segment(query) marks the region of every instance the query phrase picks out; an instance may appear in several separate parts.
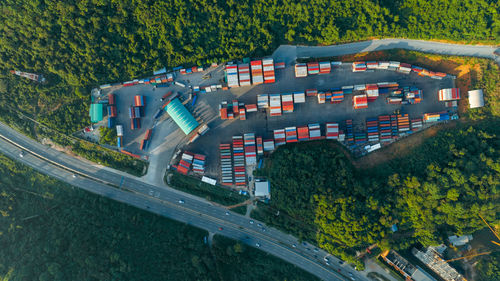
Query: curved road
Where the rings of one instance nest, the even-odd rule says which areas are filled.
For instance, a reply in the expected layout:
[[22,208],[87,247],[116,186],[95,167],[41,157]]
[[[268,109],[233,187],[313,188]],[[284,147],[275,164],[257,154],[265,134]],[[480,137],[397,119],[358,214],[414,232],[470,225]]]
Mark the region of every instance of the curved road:
[[[246,244],[255,247],[258,243],[260,249],[291,263],[315,275],[324,280],[346,280],[349,272],[353,274],[357,280],[366,280],[363,276],[354,271],[347,264],[340,265],[338,259],[330,256],[330,266],[326,265],[322,259],[329,254],[321,250],[316,251],[312,245],[300,243],[295,237],[266,226],[260,222],[256,221],[251,224],[248,218],[232,212],[227,212],[225,208],[216,206],[205,200],[170,188],[169,189],[148,184],[135,177],[78,159],[43,145],[21,134],[0,122],[0,151],[8,156],[34,168],[43,173],[88,191],[167,217],[222,235],[241,241]],[[21,157],[19,152],[24,151],[30,152]],[[218,227],[224,228],[221,232]],[[182,199],[184,203],[178,203]]]
[[445,43],[430,41],[407,39],[378,39],[344,44],[327,46],[301,46],[281,45],[273,54],[274,59],[284,61],[288,64],[292,62],[297,58],[304,57],[324,57],[337,56],[364,52],[385,50],[397,48],[438,54],[449,55],[467,56],[488,58],[495,60],[500,66],[500,56],[495,55],[494,51],[500,51],[499,46],[485,45],[468,45]]

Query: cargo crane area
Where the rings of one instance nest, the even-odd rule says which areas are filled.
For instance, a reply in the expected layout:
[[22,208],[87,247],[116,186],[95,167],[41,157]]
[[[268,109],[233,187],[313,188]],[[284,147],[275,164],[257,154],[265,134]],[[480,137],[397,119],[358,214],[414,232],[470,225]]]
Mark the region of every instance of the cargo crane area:
[[39,83],[45,83],[46,80],[45,79],[40,73],[40,75],[32,73],[24,72],[16,70],[11,70],[10,72],[15,75],[16,75],[27,78],[31,80],[35,81]]

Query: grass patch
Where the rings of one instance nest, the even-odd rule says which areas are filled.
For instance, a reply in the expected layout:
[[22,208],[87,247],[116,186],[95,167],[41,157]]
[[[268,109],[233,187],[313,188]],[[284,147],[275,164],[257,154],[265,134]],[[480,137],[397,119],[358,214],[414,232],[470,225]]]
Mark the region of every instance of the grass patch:
[[239,194],[233,191],[226,189],[222,187],[210,185],[211,184],[204,183],[197,179],[187,176],[182,175],[177,173],[172,173],[169,183],[169,185],[176,189],[204,198],[207,200],[227,206],[234,205],[243,202],[249,198]]
[[245,205],[246,206],[242,206],[236,207],[231,209],[231,211],[242,215],[245,215],[247,210],[247,206]]
[[390,281],[389,279],[380,274],[376,272],[370,272],[367,274],[367,278],[368,277],[373,280],[376,281]]

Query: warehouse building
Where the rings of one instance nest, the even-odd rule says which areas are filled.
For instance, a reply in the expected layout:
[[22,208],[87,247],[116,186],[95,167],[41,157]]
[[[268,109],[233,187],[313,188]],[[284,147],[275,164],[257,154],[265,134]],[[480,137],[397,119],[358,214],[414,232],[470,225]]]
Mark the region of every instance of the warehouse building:
[[476,89],[478,90],[474,90],[468,91],[469,99],[469,104],[470,108],[476,108],[483,107],[484,105],[484,99],[483,90],[481,89]]
[[187,135],[193,131],[193,130],[199,126],[199,124],[189,111],[182,105],[180,101],[177,98],[173,100],[165,107],[165,111],[169,114],[176,124],[180,127],[183,132]]
[[92,124],[93,123],[96,123],[102,121],[103,119],[103,115],[104,105],[102,104],[97,103],[95,104],[91,104],[90,109],[89,115],[90,115]]
[[270,185],[269,181],[256,181],[255,184],[255,197],[261,197],[270,198]]

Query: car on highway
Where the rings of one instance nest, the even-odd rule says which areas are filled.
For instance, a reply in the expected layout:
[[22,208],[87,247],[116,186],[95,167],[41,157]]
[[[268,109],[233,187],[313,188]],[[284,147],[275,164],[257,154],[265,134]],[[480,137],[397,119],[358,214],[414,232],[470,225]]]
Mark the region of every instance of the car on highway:
[[218,230],[221,231],[224,229],[221,227],[219,227]]
[[314,252],[317,253],[319,252],[318,248],[314,248]]
[[342,265],[345,263],[341,260],[339,260],[339,264]]
[[292,247],[295,248],[298,246],[296,244],[292,244]]
[[260,247],[261,246],[260,243],[256,243],[255,245],[256,247]]
[[324,263],[329,266],[331,264],[327,261]]
[[226,216],[230,215],[230,214],[227,210],[225,213]]
[[325,262],[329,262],[329,260],[328,256],[325,256],[324,259]]
[[76,174],[72,174],[72,177],[75,178],[76,178]]
[[265,232],[266,232],[266,228],[262,228],[262,231]]
[[250,224],[254,224],[254,221],[252,220],[249,221]]
[[258,223],[257,225],[258,227],[262,227],[262,224]]
[[19,156],[19,157],[23,158],[24,156],[24,151],[20,151]]
[[186,202],[182,199],[181,199],[177,202],[180,204],[184,204]]

